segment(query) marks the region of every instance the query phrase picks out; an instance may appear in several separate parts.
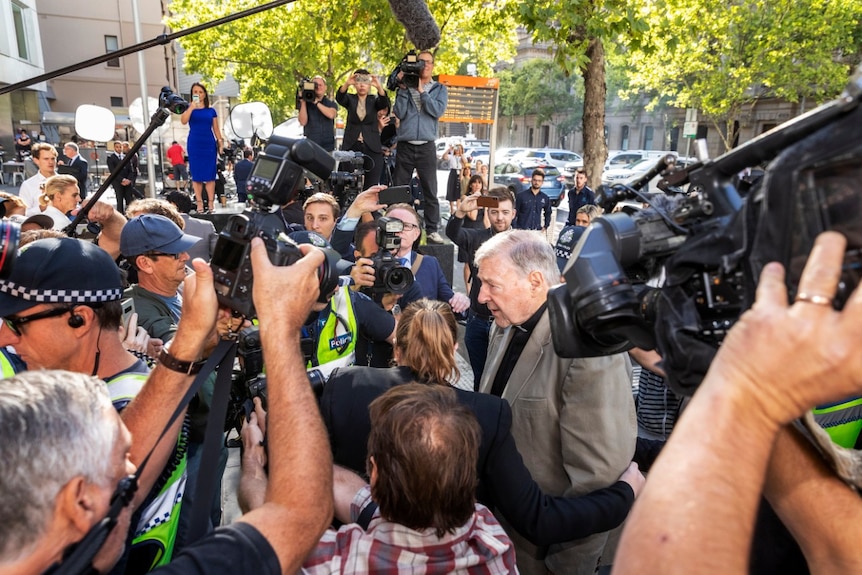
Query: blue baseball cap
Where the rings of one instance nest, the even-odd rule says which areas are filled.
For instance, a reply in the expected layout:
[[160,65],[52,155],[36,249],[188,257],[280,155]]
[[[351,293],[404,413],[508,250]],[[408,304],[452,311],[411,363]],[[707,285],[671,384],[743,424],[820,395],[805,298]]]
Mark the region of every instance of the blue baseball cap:
[[174,222],[164,216],[153,214],[143,214],[129,220],[122,229],[120,243],[120,252],[127,258],[151,252],[157,252],[174,255],[185,252],[202,239],[184,233]]

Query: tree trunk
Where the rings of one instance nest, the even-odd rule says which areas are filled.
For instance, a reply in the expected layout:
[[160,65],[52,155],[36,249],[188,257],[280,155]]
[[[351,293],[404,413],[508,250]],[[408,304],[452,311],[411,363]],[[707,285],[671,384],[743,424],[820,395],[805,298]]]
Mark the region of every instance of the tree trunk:
[[588,178],[588,185],[594,189],[601,183],[601,176],[604,164],[607,158],[607,149],[604,132],[606,91],[605,72],[605,61],[603,45],[601,39],[591,39],[586,54],[589,62],[582,72],[585,86],[583,124],[584,165]]

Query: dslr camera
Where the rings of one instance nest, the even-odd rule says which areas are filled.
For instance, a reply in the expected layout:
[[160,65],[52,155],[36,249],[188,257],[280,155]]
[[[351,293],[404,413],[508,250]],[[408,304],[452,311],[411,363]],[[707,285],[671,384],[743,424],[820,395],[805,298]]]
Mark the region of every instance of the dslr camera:
[[401,239],[397,234],[403,230],[403,222],[399,219],[387,217],[379,217],[377,221],[376,240],[378,247],[378,251],[372,258],[375,274],[375,284],[371,287],[363,288],[363,292],[375,299],[375,297],[387,293],[403,294],[414,284],[414,277],[411,269],[400,264],[400,260],[391,254],[401,246]]
[[[239,432],[254,409],[253,398],[260,397],[264,409],[268,409],[267,381],[264,364],[264,360],[258,325],[245,328],[239,332],[237,342],[237,354],[239,370],[234,370],[232,376],[231,389],[224,430],[228,431],[233,427]],[[326,379],[318,369],[309,369],[307,373],[310,384],[317,397],[321,396]],[[301,344],[305,363],[309,362],[314,354],[314,341],[310,338],[303,338]]]
[[[242,214],[232,215],[218,236],[210,264],[214,274],[214,282],[219,302],[247,318],[255,317],[252,295],[253,279],[250,258],[251,240],[255,237],[262,237],[273,265],[289,266],[302,257],[297,244],[286,236],[287,227],[280,213],[280,206],[288,203],[305,183],[307,170],[321,178],[331,172],[333,165],[332,157],[322,148],[308,139],[297,140],[273,136],[255,162],[248,180],[249,207]],[[321,299],[325,300],[338,284],[337,264],[341,257],[334,250],[323,248],[327,257],[318,271]]]
[[[648,174],[627,183],[599,187],[597,201],[608,211],[620,200],[635,199],[650,206],[633,214],[617,213],[597,218],[580,239],[563,273],[566,282],[549,290],[548,305],[555,351],[562,357],[588,357],[621,352],[634,347],[659,350],[670,387],[679,394],[691,395],[700,383],[724,337],[742,313],[752,305],[760,272],[770,260],[784,264],[790,300],[794,298],[802,271],[817,235],[826,230],[838,231],[848,239],[835,306],[839,310],[862,277],[862,134],[862,73],[860,69],[840,98],[804,114],[713,160],[705,159],[683,168],[675,167],[673,156],[662,158]],[[767,163],[762,180],[752,182],[740,177],[741,171]],[[657,175],[662,177],[657,186],[665,194],[651,195],[642,192]],[[661,275],[665,278],[660,288],[647,287],[646,280]]]
[[[410,50],[390,74],[387,80],[387,90],[393,91],[399,88],[418,88],[420,75],[424,69],[426,62],[418,58],[416,50]],[[399,81],[398,77],[398,73],[404,73]]]

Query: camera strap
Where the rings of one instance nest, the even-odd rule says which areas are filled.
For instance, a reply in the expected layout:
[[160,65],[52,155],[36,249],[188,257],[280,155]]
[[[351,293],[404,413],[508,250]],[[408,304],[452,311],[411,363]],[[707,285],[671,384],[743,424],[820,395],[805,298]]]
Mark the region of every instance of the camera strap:
[[411,267],[411,271],[414,276],[415,277],[422,263],[423,259],[423,255],[417,252],[416,257]]
[[[61,564],[48,569],[45,573],[52,575],[77,575],[93,572],[92,561],[117,523],[119,515],[132,500],[138,486],[138,481],[156,448],[179,417],[212,371],[226,359],[230,359],[231,369],[236,347],[235,343],[230,341],[221,341],[207,360],[202,369],[177,406],[153,447],[138,467],[134,475],[128,476],[121,480],[111,498],[110,507],[106,517],[94,525],[81,541],[68,548]],[[216,388],[216,395],[220,391]]]
[[[185,539],[186,545],[191,544],[203,537],[209,531],[211,502],[215,493],[216,486],[220,484],[218,470],[221,447],[224,441],[224,428],[231,388],[231,379],[237,347],[236,342],[221,342],[228,344],[218,365],[222,368],[217,372],[215,387],[208,416],[200,464],[195,484],[189,528]],[[206,376],[216,367],[212,366]]]

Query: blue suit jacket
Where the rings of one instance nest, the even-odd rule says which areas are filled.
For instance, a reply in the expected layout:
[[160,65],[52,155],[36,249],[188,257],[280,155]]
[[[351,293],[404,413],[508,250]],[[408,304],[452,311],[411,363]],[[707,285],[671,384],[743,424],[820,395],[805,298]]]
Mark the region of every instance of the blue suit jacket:
[[[419,269],[415,276],[415,284],[419,286],[420,290],[413,290],[403,295],[399,303],[402,309],[412,302],[423,297],[448,302],[453,296],[454,292],[446,278],[439,262],[435,257],[423,254],[423,259]],[[417,254],[414,250],[410,255],[411,266],[415,261]]]

